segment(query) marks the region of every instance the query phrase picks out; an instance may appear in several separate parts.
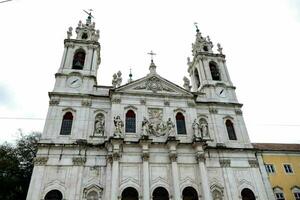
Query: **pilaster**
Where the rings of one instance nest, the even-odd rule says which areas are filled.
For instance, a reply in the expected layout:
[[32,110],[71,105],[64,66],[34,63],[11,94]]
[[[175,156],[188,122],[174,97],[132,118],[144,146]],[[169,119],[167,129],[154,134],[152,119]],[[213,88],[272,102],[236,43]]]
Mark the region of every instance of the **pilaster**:
[[151,139],[141,139],[139,142],[142,148],[142,153],[141,157],[143,162],[143,200],[150,200],[150,182],[149,165],[149,156],[150,158],[149,152],[149,148],[152,141]]

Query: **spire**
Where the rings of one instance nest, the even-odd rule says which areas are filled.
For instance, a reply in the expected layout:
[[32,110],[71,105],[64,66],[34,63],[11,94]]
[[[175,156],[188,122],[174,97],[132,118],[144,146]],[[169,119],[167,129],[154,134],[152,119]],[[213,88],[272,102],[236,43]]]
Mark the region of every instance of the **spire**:
[[155,53],[151,50],[148,54],[151,55],[151,63],[149,67],[150,73],[151,74],[155,74],[156,72],[156,65],[155,65],[153,60],[153,56],[157,54]]
[[130,67],[130,70],[128,83],[132,82],[132,78],[133,74],[132,76],[132,71]]
[[198,27],[198,24],[195,22],[194,24],[196,28],[196,39],[194,43],[192,44],[192,48],[193,56],[194,56],[199,53],[213,53],[212,48],[213,48],[213,44],[209,37],[210,36],[204,37],[202,37],[201,33]]
[[86,20],[86,25],[90,25],[91,23],[91,19],[93,18],[95,17],[93,17],[91,12],[94,10],[90,9],[87,11],[83,10],[87,15],[88,13],[88,16]]

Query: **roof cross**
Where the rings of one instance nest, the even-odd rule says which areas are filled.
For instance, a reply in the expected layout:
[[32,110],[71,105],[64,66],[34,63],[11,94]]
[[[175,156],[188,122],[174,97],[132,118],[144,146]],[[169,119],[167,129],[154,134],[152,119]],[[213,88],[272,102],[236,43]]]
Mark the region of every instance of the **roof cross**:
[[155,54],[152,50],[148,53],[147,54],[151,55],[151,60],[153,63],[153,56],[157,55],[156,54],[156,52]]

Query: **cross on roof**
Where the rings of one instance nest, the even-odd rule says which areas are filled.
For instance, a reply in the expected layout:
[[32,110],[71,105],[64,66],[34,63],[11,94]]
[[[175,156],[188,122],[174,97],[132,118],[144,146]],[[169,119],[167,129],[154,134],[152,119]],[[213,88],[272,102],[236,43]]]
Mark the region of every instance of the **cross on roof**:
[[[93,17],[92,12],[93,10],[92,9],[88,9],[88,11],[85,10],[83,10],[85,13],[88,14],[88,16],[89,18],[95,18]],[[88,12],[89,11],[89,12]]]
[[151,55],[151,61],[153,61],[153,56],[157,54],[155,53],[151,50],[148,54],[147,52],[147,54]]

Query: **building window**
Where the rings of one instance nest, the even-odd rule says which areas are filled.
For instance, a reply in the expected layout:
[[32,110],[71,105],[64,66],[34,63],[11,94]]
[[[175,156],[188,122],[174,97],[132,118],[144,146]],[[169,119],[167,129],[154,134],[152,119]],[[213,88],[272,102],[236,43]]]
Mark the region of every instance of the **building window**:
[[277,187],[276,186],[273,190],[275,195],[276,200],[285,200],[284,194],[281,188]]
[[229,140],[237,140],[237,138],[235,132],[233,123],[229,120],[226,120],[225,124],[226,124],[227,133],[228,133]]
[[242,200],[255,200],[256,199],[254,194],[253,191],[248,188],[244,188],[241,192]]
[[273,164],[265,164],[266,171],[269,173],[275,173],[275,169]]
[[284,169],[286,173],[293,173],[292,166],[289,164],[284,164]]
[[214,62],[209,62],[209,66],[211,73],[212,79],[218,81],[222,80],[221,79],[219,71],[216,63]]
[[85,199],[90,200],[98,200],[99,198],[99,196],[97,192],[95,191],[91,191],[87,194],[87,198]]
[[71,112],[67,112],[63,117],[61,128],[60,135],[70,135],[71,133],[73,118],[73,116]]
[[195,68],[194,73],[195,82],[196,88],[197,90],[200,86],[200,82],[198,70]]
[[73,58],[72,69],[81,70],[82,70],[84,66],[85,58],[86,55],[84,50],[82,49],[80,49],[76,51]]
[[295,200],[300,200],[300,192],[294,192],[294,194]]
[[126,119],[125,132],[130,133],[135,133],[136,131],[136,117],[134,111],[130,110],[128,111],[127,111],[126,115]]
[[275,193],[276,200],[285,200],[284,195],[284,194],[280,192],[276,192],[278,193]]
[[176,119],[177,131],[178,134],[186,134],[186,128],[184,115],[180,112],[179,111],[176,115]]

